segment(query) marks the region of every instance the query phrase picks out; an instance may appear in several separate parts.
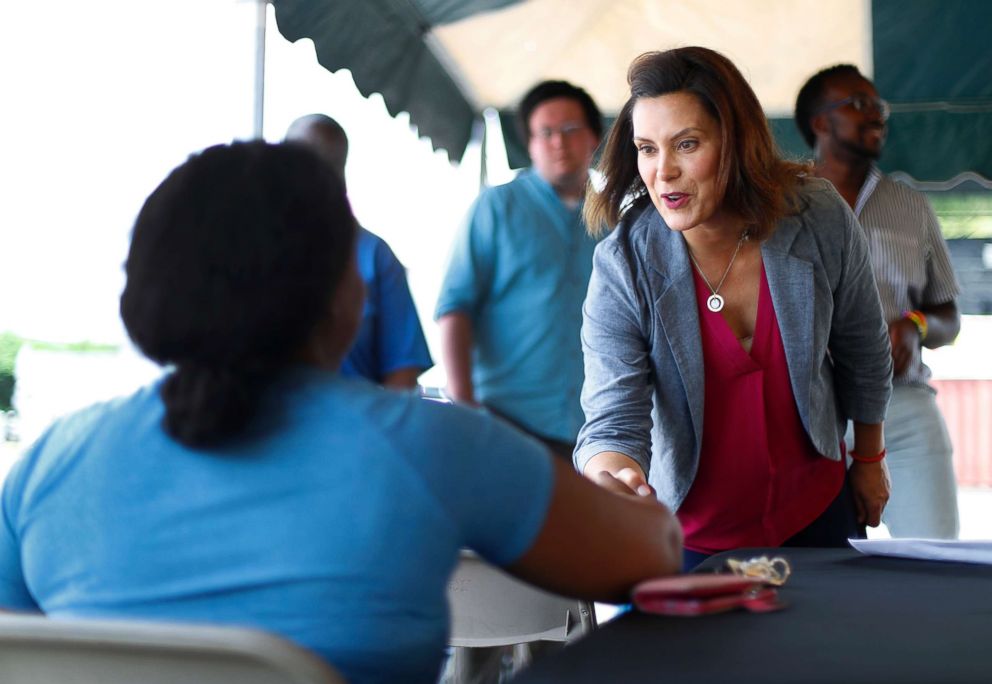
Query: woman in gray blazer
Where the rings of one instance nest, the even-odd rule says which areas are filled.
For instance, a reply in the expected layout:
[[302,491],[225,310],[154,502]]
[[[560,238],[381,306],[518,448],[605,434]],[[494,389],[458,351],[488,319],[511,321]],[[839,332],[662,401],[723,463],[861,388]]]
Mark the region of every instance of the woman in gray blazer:
[[[891,360],[886,332],[862,231],[851,211],[830,184],[807,176],[804,167],[779,159],[759,102],[739,71],[723,55],[704,48],[691,47],[641,55],[629,68],[631,94],[610,134],[600,164],[606,185],[586,198],[586,218],[592,232],[618,226],[597,248],[581,331],[586,370],[582,398],[586,418],[574,454],[576,468],[606,488],[657,498],[677,512],[685,530],[687,566],[712,553],[743,546],[838,545],[868,525],[877,526],[889,492],[881,427],[890,392]],[[855,443],[847,473],[842,443],[847,420],[855,422]]]

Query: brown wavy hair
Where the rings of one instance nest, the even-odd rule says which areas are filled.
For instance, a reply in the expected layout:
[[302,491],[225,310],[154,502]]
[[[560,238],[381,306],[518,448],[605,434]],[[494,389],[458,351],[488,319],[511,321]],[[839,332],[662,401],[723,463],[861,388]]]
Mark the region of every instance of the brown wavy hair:
[[608,136],[598,168],[605,178],[605,186],[598,192],[590,185],[585,202],[584,215],[590,233],[596,236],[616,226],[627,210],[650,203],[650,197],[637,169],[637,154],[633,141],[632,109],[638,100],[679,92],[692,93],[718,123],[721,131],[721,148],[718,172],[718,188],[723,198],[722,207],[742,216],[755,238],[762,239],[770,233],[777,221],[792,211],[797,188],[808,169],[803,165],[787,161],[780,156],[759,101],[739,70],[721,53],[702,47],[685,47],[642,54],[631,63],[627,78],[631,92]]

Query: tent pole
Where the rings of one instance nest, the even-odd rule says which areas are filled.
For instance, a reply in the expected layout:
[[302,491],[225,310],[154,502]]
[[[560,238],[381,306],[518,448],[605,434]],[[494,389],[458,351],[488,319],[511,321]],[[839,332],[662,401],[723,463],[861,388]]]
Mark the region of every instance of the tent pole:
[[479,180],[480,186],[480,190],[489,186],[488,171],[488,146],[489,142],[488,123],[484,117],[482,120],[482,138],[480,152],[480,176]]
[[253,139],[263,139],[264,98],[265,64],[265,48],[267,13],[268,0],[257,0],[256,13],[256,30],[255,53]]

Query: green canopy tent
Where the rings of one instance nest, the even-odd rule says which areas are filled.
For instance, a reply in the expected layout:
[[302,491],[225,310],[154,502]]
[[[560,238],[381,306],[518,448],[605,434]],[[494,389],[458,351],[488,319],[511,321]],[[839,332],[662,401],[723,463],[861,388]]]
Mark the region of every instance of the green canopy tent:
[[518,99],[533,83],[546,78],[565,78],[586,87],[608,115],[615,115],[626,98],[624,77],[630,60],[642,51],[699,43],[726,53],[743,69],[761,99],[782,149],[794,157],[808,154],[790,118],[794,95],[807,76],[835,62],[853,62],[871,76],[893,107],[889,138],[881,166],[926,187],[946,188],[969,179],[992,189],[992,53],[987,44],[992,33],[992,2],[980,0],[772,0],[518,0],[273,0],[278,28],[289,41],[312,38],[320,64],[332,71],[348,68],[362,94],[381,93],[390,113],[407,111],[418,132],[459,160],[485,108],[500,110],[511,167],[527,165],[526,153],[508,120]]
[[[871,4],[872,44],[875,83],[880,93],[891,102],[893,111],[883,158],[879,164],[887,171],[901,172],[918,185],[933,189],[947,189],[968,179],[992,189],[992,11],[992,3],[981,0],[875,0]],[[771,124],[781,147],[795,155],[809,154],[791,118],[771,118]]]

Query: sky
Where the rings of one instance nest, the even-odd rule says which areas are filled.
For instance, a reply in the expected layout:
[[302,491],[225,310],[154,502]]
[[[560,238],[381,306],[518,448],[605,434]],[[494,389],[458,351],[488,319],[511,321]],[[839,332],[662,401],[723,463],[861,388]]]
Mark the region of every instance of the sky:
[[170,169],[199,147],[251,134],[251,7],[221,0],[81,3],[63,0],[52,3],[7,3],[0,29],[0,99],[0,200],[0,329],[43,340],[120,342],[124,334],[118,321],[116,298],[123,284],[122,266],[131,224],[144,198]]
[[[0,328],[28,338],[56,342],[95,341],[121,345],[127,340],[117,310],[130,229],[143,201],[168,172],[195,151],[213,144],[252,137],[257,8],[251,0],[102,0],[98,3],[56,1],[7,3],[0,30],[0,180]],[[362,225],[384,237],[407,267],[411,286],[433,350],[438,346],[430,315],[452,236],[478,190],[478,149],[471,149],[460,168],[413,132],[405,115],[389,118],[380,97],[362,98],[346,70],[332,74],[317,64],[310,40],[290,44],[277,32],[270,7],[267,26],[264,138],[277,142],[296,116],[319,111],[337,118],[352,139],[346,176],[353,208]]]

